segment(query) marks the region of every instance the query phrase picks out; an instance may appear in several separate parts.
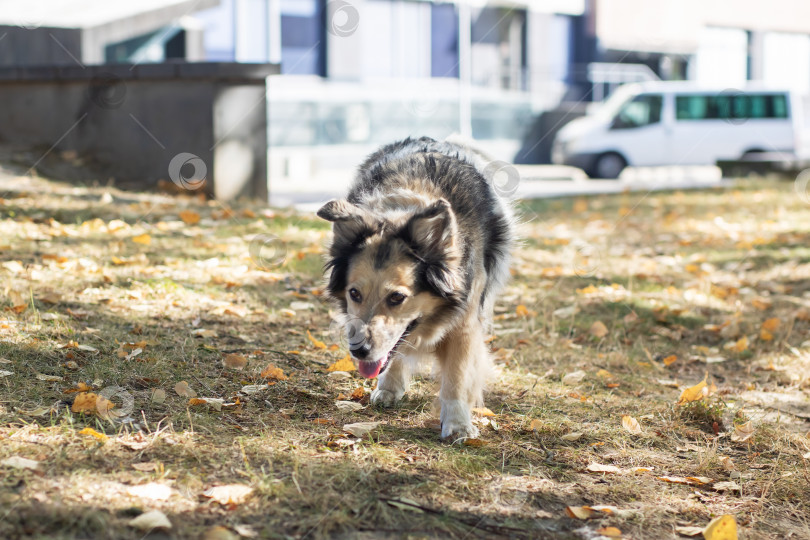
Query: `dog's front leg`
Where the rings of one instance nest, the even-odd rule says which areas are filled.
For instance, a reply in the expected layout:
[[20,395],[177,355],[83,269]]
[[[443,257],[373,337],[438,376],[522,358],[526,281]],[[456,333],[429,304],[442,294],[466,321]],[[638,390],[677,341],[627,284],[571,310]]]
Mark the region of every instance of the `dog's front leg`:
[[441,385],[439,395],[440,406],[441,434],[443,439],[457,440],[477,437],[479,433],[477,428],[471,424],[471,408],[483,403],[483,383],[488,371],[489,358],[484,341],[483,331],[480,321],[472,316],[467,322],[446,336],[437,350],[440,367]]
[[401,400],[408,388],[410,376],[406,360],[397,354],[389,363],[386,370],[378,376],[377,388],[371,393],[370,400],[373,405],[387,407],[392,406]]

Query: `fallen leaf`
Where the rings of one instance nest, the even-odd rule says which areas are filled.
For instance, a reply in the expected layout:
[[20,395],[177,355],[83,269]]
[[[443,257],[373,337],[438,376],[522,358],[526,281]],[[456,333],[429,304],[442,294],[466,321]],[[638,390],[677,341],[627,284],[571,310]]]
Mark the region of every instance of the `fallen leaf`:
[[217,411],[221,411],[222,407],[224,403],[224,399],[220,398],[204,398],[191,398],[189,401],[189,405],[195,406],[196,405],[207,405],[208,407]]
[[152,510],[147,512],[146,512],[128,522],[128,526],[144,531],[150,531],[156,529],[171,529],[172,525],[164,513],[158,510]]
[[781,323],[780,319],[776,318],[769,318],[762,323],[761,328],[770,332],[776,331],[780,327]]
[[107,442],[109,438],[106,434],[98,432],[90,427],[86,427],[77,433],[81,435],[88,435],[93,437],[102,442]]
[[604,473],[621,473],[621,468],[611,465],[605,465],[593,462],[588,465],[589,466],[585,469],[589,472]]
[[703,533],[703,527],[685,526],[676,526],[674,531],[681,535],[691,537],[695,537]]
[[566,441],[571,442],[575,441],[581,438],[584,434],[581,432],[573,432],[562,435],[560,438]]
[[544,422],[538,419],[533,419],[530,424],[529,428],[533,431],[536,431],[543,428],[546,424]]
[[346,354],[346,356],[331,365],[327,368],[327,372],[337,372],[335,371],[350,372],[356,370],[354,363],[353,363],[349,354]]
[[704,539],[707,540],[738,540],[737,525],[734,516],[730,515],[722,515],[712,520],[703,531]]
[[472,412],[479,416],[486,417],[492,417],[496,416],[495,413],[488,408],[484,407],[480,408],[474,408],[473,407]]
[[248,360],[245,356],[238,354],[233,353],[231,354],[227,354],[223,359],[223,365],[227,368],[242,370],[248,364]]
[[10,376],[14,374],[12,371],[2,370],[0,370],[0,378]]
[[637,435],[642,433],[643,431],[638,421],[634,418],[630,416],[624,415],[622,418],[622,424],[623,428],[632,434]]
[[762,311],[770,309],[772,305],[772,301],[765,298],[760,297],[752,299],[752,305],[756,308]]
[[151,472],[160,470],[160,466],[157,462],[153,462],[145,462],[133,463],[131,466],[136,470],[143,472]]
[[346,401],[340,400],[335,402],[337,409],[341,412],[351,412],[359,410],[363,408],[362,404],[352,401]]
[[206,530],[201,537],[200,540],[237,540],[238,536],[229,529],[223,526],[215,526]]
[[165,390],[161,389],[156,389],[152,392],[151,399],[152,403],[159,404],[164,403],[166,398],[166,394]]
[[602,322],[597,320],[591,326],[589,330],[590,334],[598,338],[602,338],[608,334],[608,330],[606,326]]
[[36,378],[41,381],[53,382],[58,381],[62,381],[64,377],[51,375],[41,374],[42,373],[38,374],[37,374]]
[[180,218],[186,225],[192,225],[196,224],[200,221],[201,217],[199,213],[189,210],[184,210],[179,213]]
[[263,379],[273,381],[281,381],[286,380],[289,378],[284,374],[282,369],[277,367],[272,364],[268,364],[262,371],[260,375]]
[[671,355],[666,357],[662,360],[665,366],[669,366],[677,361],[678,359],[677,355]]
[[486,442],[480,439],[476,438],[466,438],[468,439],[464,439],[463,443],[461,443],[465,446],[474,447],[482,447],[486,445]]
[[585,371],[579,370],[571,373],[566,374],[562,379],[563,384],[569,385],[573,385],[578,383],[583,380],[586,375]]
[[705,393],[707,374],[701,382],[694,386],[684,389],[679,399],[678,404],[684,404],[702,399],[707,392]]
[[517,306],[515,311],[517,316],[524,317],[528,317],[529,315],[529,311],[528,309],[525,305],[521,304]]
[[142,498],[154,500],[167,500],[175,492],[170,486],[154,482],[133,486],[132,486],[127,489],[127,493],[132,496]]
[[611,538],[622,538],[622,531],[615,527],[604,527],[596,530],[595,532],[603,536]]
[[190,387],[186,381],[180,381],[175,385],[174,389],[177,394],[183,397],[193,398],[197,396],[197,392],[190,388]]
[[324,350],[328,348],[327,347],[325,343],[321,341],[318,340],[312,336],[309,330],[307,330],[307,336],[310,341],[316,349]]
[[724,481],[722,482],[718,482],[713,484],[711,488],[718,492],[729,491],[741,491],[741,486],[735,482],[731,481]]
[[361,438],[379,426],[381,422],[360,422],[358,423],[347,424],[343,426],[343,431],[351,434],[358,438]]
[[0,465],[20,469],[37,470],[39,466],[40,462],[18,456],[13,456],[0,461]]
[[228,485],[216,486],[209,489],[203,493],[203,496],[210,498],[219,503],[225,506],[237,505],[242,503],[253,493],[253,489],[249,486],[240,484],[230,484]]
[[731,440],[737,442],[745,442],[754,434],[755,430],[754,426],[749,421],[742,424],[734,426],[734,432],[731,437]]
[[151,236],[148,234],[142,234],[131,238],[131,240],[135,243],[143,245],[150,245],[151,243]]
[[67,394],[83,392],[87,392],[91,390],[91,387],[84,382],[78,382],[76,388],[71,388],[64,391],[63,393]]

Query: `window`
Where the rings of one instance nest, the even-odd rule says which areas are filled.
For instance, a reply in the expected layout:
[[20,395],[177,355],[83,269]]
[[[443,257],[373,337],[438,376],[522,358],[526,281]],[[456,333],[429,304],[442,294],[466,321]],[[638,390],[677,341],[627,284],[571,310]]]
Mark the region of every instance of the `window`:
[[676,120],[706,120],[710,119],[733,120],[762,119],[788,118],[788,111],[787,96],[783,94],[768,94],[722,93],[713,95],[692,95],[676,97]]
[[663,99],[661,95],[646,94],[637,96],[633,99],[622,106],[614,118],[611,129],[623,129],[636,128],[660,122]]

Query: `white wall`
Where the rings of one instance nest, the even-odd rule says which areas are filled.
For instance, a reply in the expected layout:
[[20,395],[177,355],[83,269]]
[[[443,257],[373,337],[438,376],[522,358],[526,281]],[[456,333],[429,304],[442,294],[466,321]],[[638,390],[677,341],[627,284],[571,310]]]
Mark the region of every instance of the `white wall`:
[[699,34],[699,42],[694,61],[690,66],[689,78],[703,84],[712,85],[724,85],[730,87],[740,87],[746,84],[747,76],[748,37],[746,31],[740,29],[712,27],[702,28]]
[[792,89],[804,93],[810,92],[810,35],[769,32],[764,34],[762,44],[762,64],[763,80],[768,84]]

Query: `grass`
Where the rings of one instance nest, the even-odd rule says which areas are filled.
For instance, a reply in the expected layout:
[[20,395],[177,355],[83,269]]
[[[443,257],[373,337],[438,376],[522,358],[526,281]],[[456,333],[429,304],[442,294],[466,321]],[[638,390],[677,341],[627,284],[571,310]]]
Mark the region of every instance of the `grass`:
[[[440,442],[433,405],[435,385],[427,376],[418,379],[400,409],[382,410],[366,406],[374,381],[330,376],[326,368],[345,354],[319,292],[328,227],[313,216],[242,203],[226,206],[192,196],[123,192],[107,187],[76,187],[4,171],[0,178],[0,357],[7,376],[0,377],[0,462],[15,455],[40,462],[38,471],[0,466],[0,538],[143,538],[128,522],[145,511],[159,509],[172,521],[171,536],[182,538],[250,536],[265,538],[595,538],[600,527],[617,526],[625,538],[676,538],[679,525],[705,526],[715,515],[734,514],[744,538],[810,537],[809,424],[801,409],[784,410],[767,396],[807,394],[810,387],[810,321],[808,316],[810,207],[795,196],[791,184],[744,182],[718,190],[571,198],[521,203],[523,247],[517,250],[511,283],[498,302],[493,353],[499,370],[486,398],[494,417],[477,417],[482,433],[480,447]],[[71,410],[79,382],[109,397],[126,418],[111,421]],[[204,495],[210,488],[231,483],[253,488],[248,499],[222,504]],[[611,505],[618,511],[588,521],[567,517],[566,506]],[[202,397],[223,399],[222,410],[192,404],[174,389],[183,380]],[[707,376],[712,394],[698,402],[676,405],[682,391]],[[343,424],[376,420],[382,424],[361,440],[342,432]],[[361,410],[340,413],[334,401],[362,387]],[[713,481],[703,485],[667,484],[659,476],[706,476]],[[155,483],[171,488],[165,496],[139,494],[131,488]],[[289,378],[266,385],[260,373],[270,363]],[[755,431],[745,442],[733,439],[734,429],[750,419]],[[248,359],[242,371],[226,367],[222,359],[232,353]],[[637,418],[643,431],[634,435],[622,427],[622,416]],[[769,341],[761,338],[761,326],[768,319],[780,320]],[[619,474],[589,472],[593,463],[619,467]],[[714,489],[719,481],[736,481],[739,492]],[[82,432],[86,426],[107,435],[105,442]],[[180,220],[183,210],[201,218],[195,225]],[[318,340],[337,349],[316,349],[306,332]],[[246,385],[264,385],[258,392],[244,393]]]

